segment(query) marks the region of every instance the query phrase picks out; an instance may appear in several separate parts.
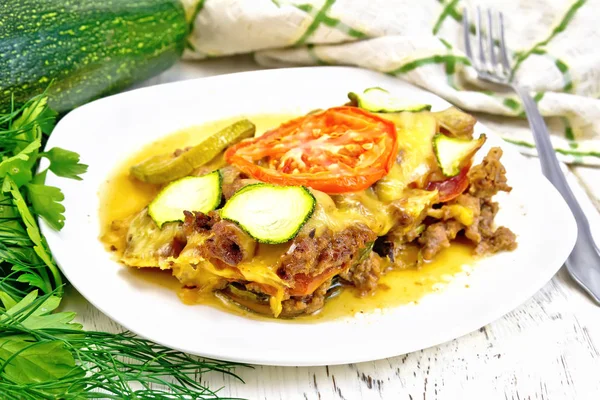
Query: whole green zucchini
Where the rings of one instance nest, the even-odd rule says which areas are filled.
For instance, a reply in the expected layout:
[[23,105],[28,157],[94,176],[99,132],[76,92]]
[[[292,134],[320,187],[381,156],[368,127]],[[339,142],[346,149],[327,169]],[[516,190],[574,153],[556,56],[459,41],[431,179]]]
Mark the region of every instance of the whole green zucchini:
[[0,5],[0,110],[5,111],[10,105],[12,95],[17,104],[23,102],[46,89],[52,81],[49,93],[51,107],[60,112],[66,111],[100,97],[117,92],[133,84],[158,74],[176,62],[182,54],[188,29],[185,13],[180,0],[18,0]]

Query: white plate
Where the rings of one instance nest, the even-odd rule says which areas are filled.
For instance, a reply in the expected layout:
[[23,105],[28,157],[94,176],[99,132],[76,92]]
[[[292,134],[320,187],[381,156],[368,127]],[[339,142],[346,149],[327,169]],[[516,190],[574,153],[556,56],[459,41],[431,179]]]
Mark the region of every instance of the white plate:
[[476,133],[486,131],[489,139],[484,154],[491,145],[500,145],[506,151],[503,159],[513,191],[508,195],[497,195],[502,207],[497,220],[517,233],[519,245],[517,251],[498,254],[479,262],[468,279],[469,286],[452,284],[441,292],[427,296],[416,305],[398,307],[383,313],[319,323],[291,324],[251,320],[204,306],[188,306],[181,303],[175,293],[122,273],[123,267],[112,260],[99,241],[98,189],[117,164],[145,144],[184,127],[242,114],[289,112],[307,112],[315,108],[339,105],[347,100],[346,93],[377,85],[419,103],[430,103],[436,111],[450,106],[446,101],[397,79],[370,71],[346,67],[313,67],[249,72],[184,81],[139,89],[99,100],[74,110],[59,122],[47,146],[58,146],[78,152],[90,168],[82,182],[48,176],[47,184],[61,187],[65,195],[66,225],[60,233],[54,232],[41,220],[42,229],[61,269],[72,284],[94,305],[111,318],[137,334],[169,347],[212,358],[259,364],[297,366],[342,364],[391,357],[442,343],[475,330],[511,311],[541,288],[559,269],[572,249],[576,236],[576,224],[567,206],[553,186],[537,171],[529,171],[525,160],[478,123]]

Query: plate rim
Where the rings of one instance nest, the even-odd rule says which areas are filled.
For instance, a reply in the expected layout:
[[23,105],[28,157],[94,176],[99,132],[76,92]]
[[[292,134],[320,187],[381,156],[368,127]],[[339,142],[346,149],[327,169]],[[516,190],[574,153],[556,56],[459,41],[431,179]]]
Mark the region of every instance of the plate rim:
[[[313,366],[336,365],[380,360],[385,358],[398,356],[422,349],[439,345],[464,336],[500,318],[514,310],[527,301],[547,284],[562,266],[575,244],[576,236],[576,222],[564,199],[549,181],[540,173],[533,174],[544,179],[542,185],[560,197],[560,203],[570,215],[566,218],[570,225],[564,230],[573,234],[567,236],[568,246],[568,253],[556,268],[546,268],[544,276],[538,276],[536,280],[529,283],[527,293],[522,289],[521,295],[509,301],[502,302],[502,307],[492,307],[486,314],[486,318],[470,319],[470,324],[464,324],[460,334],[450,333],[433,343],[396,354],[391,354],[384,352],[373,357],[360,358],[346,357],[345,359],[332,362],[283,362],[266,359],[261,361],[251,357],[238,356],[232,357],[224,356],[217,351],[198,351],[185,346],[179,347],[171,343],[165,342],[131,328],[128,322],[114,316],[93,298],[88,298],[84,291],[80,290],[79,283],[73,282],[59,260],[55,258],[56,263],[67,280],[87,301],[111,319],[137,335],[167,347],[206,358],[259,365],[280,366]],[[290,71],[285,73],[293,74],[299,71],[328,70],[360,71],[370,74],[383,74],[378,72],[355,67],[337,66],[305,67],[285,68],[238,72],[183,80],[138,88],[99,99],[86,104],[68,113],[58,124],[46,144],[45,148],[50,148],[54,146],[56,132],[65,119],[74,114],[109,101],[114,98],[130,95],[134,93],[159,91],[166,86],[177,86],[201,81],[227,79],[234,75],[268,75],[274,71]],[[403,84],[427,93],[448,105],[452,105],[449,101],[434,93],[403,80]],[[48,237],[55,233],[45,221],[38,217],[38,222],[43,235]],[[515,149],[508,150],[515,156],[525,159],[523,155],[519,154]],[[493,132],[483,124],[477,121],[477,127]],[[52,176],[50,182],[54,181],[57,177]],[[503,150],[508,149],[509,145],[504,145]],[[499,136],[494,132],[495,137]]]

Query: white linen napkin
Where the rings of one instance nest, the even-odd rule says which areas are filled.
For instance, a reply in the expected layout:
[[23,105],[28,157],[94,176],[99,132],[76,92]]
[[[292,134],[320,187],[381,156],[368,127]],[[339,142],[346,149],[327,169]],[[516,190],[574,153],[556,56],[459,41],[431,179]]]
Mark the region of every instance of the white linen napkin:
[[[478,118],[525,154],[535,154],[533,140],[519,98],[513,93],[503,91],[479,81],[463,52],[463,33],[461,20],[464,7],[468,7],[473,22],[475,5],[493,8],[504,13],[506,39],[511,52],[513,79],[530,89],[551,132],[553,144],[561,161],[600,166],[600,0],[505,0],[501,1],[423,0],[184,0],[190,17],[191,30],[184,58],[199,59],[251,52],[259,64],[275,67],[305,65],[354,65],[387,73],[427,89],[463,109],[475,112]],[[354,89],[349,81],[348,90]]]

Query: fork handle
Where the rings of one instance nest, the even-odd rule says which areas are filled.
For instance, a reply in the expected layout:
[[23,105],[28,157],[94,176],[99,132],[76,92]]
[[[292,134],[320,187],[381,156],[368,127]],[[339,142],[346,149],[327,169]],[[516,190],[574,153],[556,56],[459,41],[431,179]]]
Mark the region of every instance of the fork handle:
[[568,268],[570,263],[581,265],[588,265],[593,268],[589,261],[594,260],[592,255],[599,252],[598,247],[595,243],[591,232],[589,222],[586,216],[571,190],[562,171],[554,150],[551,143],[548,130],[535,102],[529,94],[526,89],[514,85],[513,88],[519,95],[523,103],[534,138],[543,173],[562,195],[572,212],[576,220],[578,229],[578,234],[577,241],[573,250],[566,263]]
[[579,224],[580,220],[589,227],[589,224],[585,215],[572,192],[561,169],[550,139],[550,135],[536,104],[525,88],[515,86],[514,89],[520,97],[523,103],[530,127],[532,131],[541,165],[543,174],[548,178],[565,199]]

